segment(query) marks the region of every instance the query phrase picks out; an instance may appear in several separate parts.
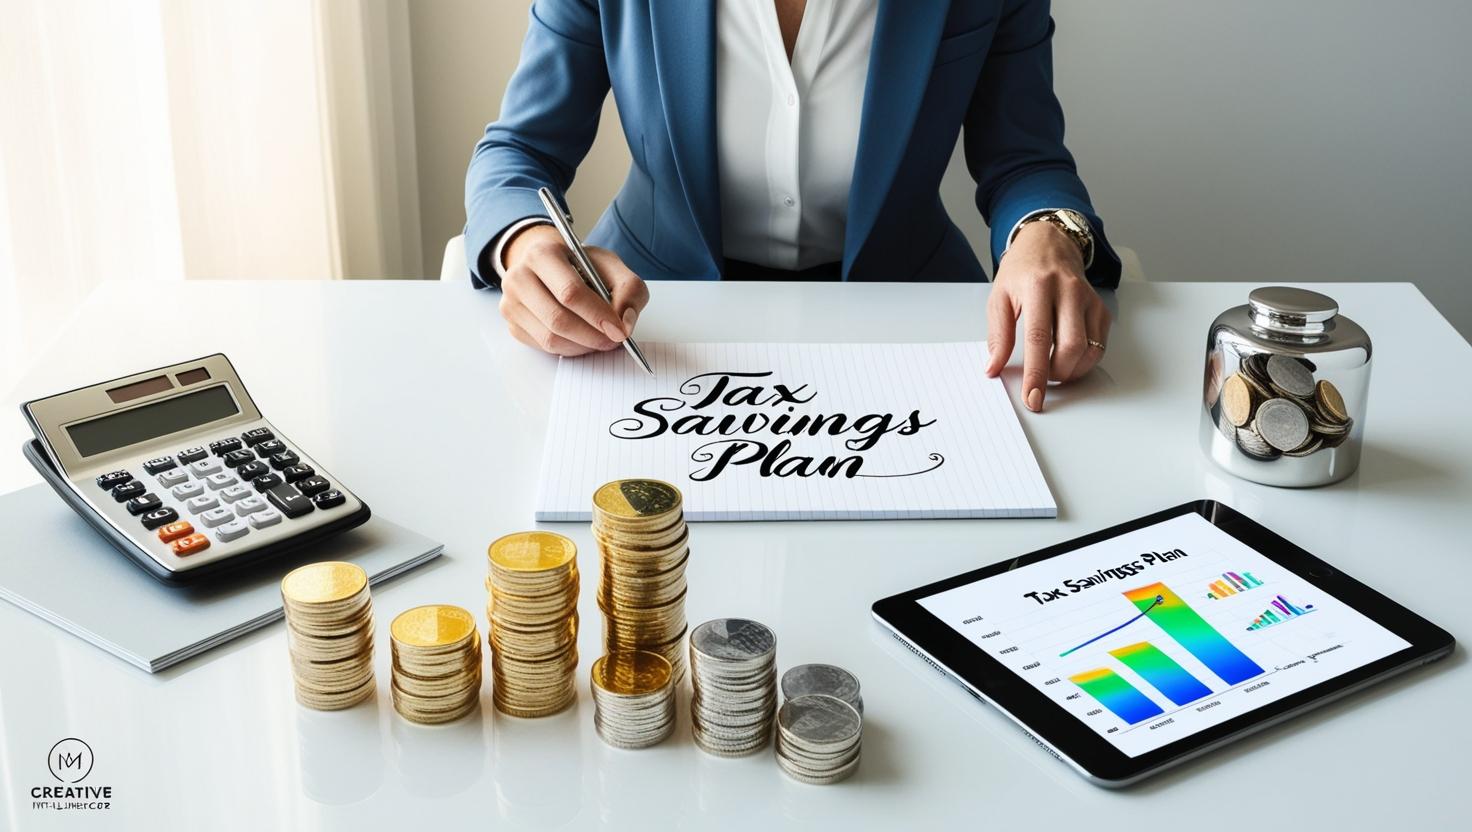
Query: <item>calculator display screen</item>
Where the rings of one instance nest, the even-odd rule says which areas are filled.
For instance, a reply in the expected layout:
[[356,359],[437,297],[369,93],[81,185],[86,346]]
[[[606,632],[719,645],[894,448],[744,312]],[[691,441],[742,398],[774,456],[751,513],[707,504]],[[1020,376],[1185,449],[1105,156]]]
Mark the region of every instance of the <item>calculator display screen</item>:
[[196,392],[167,399],[69,426],[65,428],[81,457],[88,457],[235,415],[239,409],[227,386],[221,385]]

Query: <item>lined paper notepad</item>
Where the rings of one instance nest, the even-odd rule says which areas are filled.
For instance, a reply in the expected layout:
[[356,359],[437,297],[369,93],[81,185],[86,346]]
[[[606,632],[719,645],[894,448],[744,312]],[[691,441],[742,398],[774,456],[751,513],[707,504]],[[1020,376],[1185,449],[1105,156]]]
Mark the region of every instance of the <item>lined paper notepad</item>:
[[645,375],[622,350],[560,361],[554,385],[536,511],[538,521],[585,521],[591,518],[591,494],[610,480],[642,477],[666,480],[683,491],[685,515],[692,521],[1034,517],[1056,517],[1056,506],[1001,381],[985,377],[985,345],[970,342],[911,344],[641,344],[656,374]]

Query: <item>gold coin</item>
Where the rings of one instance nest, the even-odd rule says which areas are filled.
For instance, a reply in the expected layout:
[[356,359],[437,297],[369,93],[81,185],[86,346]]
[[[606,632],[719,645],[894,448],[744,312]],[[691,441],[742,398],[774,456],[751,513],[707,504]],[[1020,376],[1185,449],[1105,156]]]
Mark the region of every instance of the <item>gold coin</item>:
[[281,590],[284,597],[297,604],[317,604],[343,601],[362,591],[368,584],[367,574],[362,568],[354,564],[343,562],[330,561],[305,565],[290,572],[282,579]]
[[592,667],[592,681],[595,686],[610,693],[623,696],[645,695],[664,689],[670,682],[674,670],[666,658],[651,652],[641,651],[611,652],[598,659]]
[[512,533],[497,539],[488,547],[488,556],[494,565],[500,568],[513,571],[544,571],[563,567],[576,558],[576,545],[566,537],[551,532],[539,531]]
[[1327,415],[1341,422],[1348,421],[1349,417],[1346,406],[1341,394],[1333,384],[1327,380],[1319,380],[1316,385],[1316,400],[1322,411]]
[[1240,373],[1235,373],[1224,381],[1221,397],[1222,409],[1229,422],[1238,427],[1247,424],[1251,417],[1253,406],[1253,391]]
[[611,482],[599,488],[594,494],[593,501],[596,508],[610,515],[621,518],[640,518],[660,516],[679,508],[682,501],[680,492],[673,486],[662,481],[647,479],[630,479]]
[[452,645],[465,639],[475,632],[475,623],[471,614],[461,608],[451,605],[426,605],[408,610],[395,618],[391,625],[390,631],[393,639],[406,645],[418,647],[432,647]]

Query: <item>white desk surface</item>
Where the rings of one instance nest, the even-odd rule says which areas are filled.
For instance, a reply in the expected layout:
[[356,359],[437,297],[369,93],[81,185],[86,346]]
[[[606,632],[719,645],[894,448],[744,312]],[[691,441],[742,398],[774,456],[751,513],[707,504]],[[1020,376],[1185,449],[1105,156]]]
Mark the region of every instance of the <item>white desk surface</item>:
[[[491,708],[488,681],[480,714],[446,727],[418,727],[397,718],[388,699],[388,622],[399,610],[433,601],[484,610],[485,545],[500,534],[532,526],[532,499],[555,360],[521,347],[506,334],[493,295],[457,282],[192,282],[103,286],[3,404],[0,419],[18,419],[13,405],[26,398],[217,351],[229,354],[262,410],[384,515],[449,544],[441,561],[376,592],[378,698],[344,713],[311,713],[293,702],[283,627],[276,625],[155,678],[7,604],[0,604],[0,828],[398,829],[579,828],[1083,828],[1137,832],[1152,819],[1236,832],[1245,823],[1288,829],[1440,828],[1472,813],[1469,773],[1471,675],[1463,652],[1129,790],[1114,793],[1087,784],[1014,727],[898,646],[869,619],[875,598],[1202,496],[1225,501],[1464,638],[1472,634],[1472,562],[1466,540],[1472,496],[1472,437],[1466,381],[1472,350],[1414,288],[1405,284],[1319,285],[1372,334],[1377,349],[1362,469],[1345,483],[1317,490],[1281,490],[1238,481],[1213,468],[1196,446],[1206,327],[1219,311],[1245,301],[1247,284],[1131,284],[1118,293],[1121,316],[1100,371],[1076,386],[1050,392],[1047,412],[1020,417],[1059,501],[1058,520],[703,524],[693,527],[688,617],[751,616],[776,629],[779,666],[826,660],[858,674],[867,706],[862,767],[842,786],[806,787],[784,777],[769,753],[738,760],[711,759],[691,745],[687,710],[674,737],[652,751],[614,751],[596,738],[586,689],[574,710],[543,720],[506,719]],[[952,340],[984,337],[985,286],[659,284],[638,333],[645,340]],[[114,786],[114,808],[94,817],[31,810],[30,787],[52,783],[44,761],[51,744],[68,735],[86,739],[97,756],[88,784]],[[553,524],[580,544],[584,568],[580,675],[600,652],[595,549],[586,525]],[[18,448],[1,449],[0,468],[11,483],[30,481]],[[1007,380],[1015,401],[1017,360]]]

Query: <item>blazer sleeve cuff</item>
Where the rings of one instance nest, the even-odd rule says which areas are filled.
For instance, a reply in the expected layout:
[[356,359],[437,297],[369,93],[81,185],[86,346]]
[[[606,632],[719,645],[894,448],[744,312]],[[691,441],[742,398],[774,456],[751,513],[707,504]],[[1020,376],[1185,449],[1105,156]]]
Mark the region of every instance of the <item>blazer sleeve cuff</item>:
[[998,192],[990,213],[991,243],[994,272],[1002,257],[1014,229],[1027,217],[1040,211],[1054,209],[1070,209],[1086,216],[1094,237],[1094,257],[1085,270],[1085,276],[1092,285],[1103,288],[1117,288],[1121,272],[1121,262],[1108,240],[1103,223],[1094,210],[1076,175],[1072,171],[1056,170],[1043,170],[1019,177]]
[[500,251],[498,245],[504,234],[517,224],[545,214],[545,210],[535,188],[499,188],[486,192],[472,209],[464,231],[467,261],[473,288],[498,288],[500,284],[499,259]]

